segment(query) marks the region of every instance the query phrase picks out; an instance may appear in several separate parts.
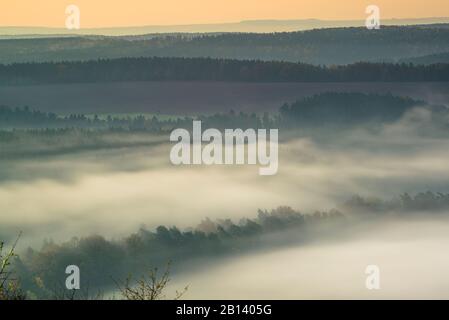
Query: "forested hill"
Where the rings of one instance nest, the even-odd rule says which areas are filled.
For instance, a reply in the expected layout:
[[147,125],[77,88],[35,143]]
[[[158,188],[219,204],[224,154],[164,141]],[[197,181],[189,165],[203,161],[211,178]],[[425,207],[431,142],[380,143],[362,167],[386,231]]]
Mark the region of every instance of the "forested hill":
[[417,66],[410,64],[358,63],[350,65],[326,67],[298,63],[230,60],[203,58],[127,58],[81,62],[41,63],[30,63],[6,65],[0,65],[0,85],[10,85],[56,83],[108,82],[121,81],[230,81],[253,82],[370,82],[393,82],[398,81],[415,82],[432,81],[449,81],[449,64],[437,64],[425,66]]
[[420,64],[424,65],[428,64],[445,63],[449,63],[449,52],[445,52],[443,53],[435,54],[417,57],[411,58],[403,59],[399,62],[407,63]]
[[320,29],[305,31],[262,34],[252,33],[205,34],[185,35],[165,35],[146,37],[97,37],[85,36],[65,38],[21,39],[0,40],[0,63],[66,61],[105,59],[128,57],[204,57],[249,60],[272,60],[309,63],[314,64],[348,64],[360,61],[381,62],[397,62],[401,59],[437,54],[449,51],[449,29],[446,24],[427,26],[412,26],[390,27],[384,26],[379,30],[369,30],[365,28],[340,28]]
[[[229,128],[283,128],[288,129],[314,127],[312,128],[336,126],[345,127],[363,124],[383,124],[392,123],[401,119],[406,113],[419,106],[422,110],[426,109],[429,113],[428,121],[432,121],[436,125],[441,123],[447,133],[449,128],[445,119],[449,119],[449,109],[444,106],[430,105],[424,101],[414,100],[410,98],[394,96],[390,94],[382,95],[378,94],[344,93],[327,92],[317,95],[306,97],[290,104],[286,103],[281,106],[278,114],[250,114],[242,112],[237,113],[232,110],[225,112],[208,115],[201,115],[193,117],[175,117],[166,119],[151,115],[120,116],[114,115],[103,116],[78,114],[64,115],[43,112],[26,107],[20,108],[13,108],[0,105],[0,130],[23,129],[54,129],[77,128],[100,129],[117,129],[129,131],[145,131],[168,132],[176,128],[182,128],[191,129],[193,119],[201,120],[203,128],[215,128],[223,130]],[[7,134],[0,137],[0,141],[6,142],[1,138],[7,138],[12,136]]]

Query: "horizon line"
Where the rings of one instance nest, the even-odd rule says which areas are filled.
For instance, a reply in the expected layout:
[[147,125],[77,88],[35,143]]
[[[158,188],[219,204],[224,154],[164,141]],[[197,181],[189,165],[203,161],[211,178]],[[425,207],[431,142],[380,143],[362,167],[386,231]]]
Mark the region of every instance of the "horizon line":
[[[199,23],[177,24],[152,24],[112,26],[94,27],[83,27],[78,30],[94,30],[117,29],[147,28],[152,27],[164,28],[169,27],[188,27],[201,26],[234,25],[258,22],[276,22],[280,23],[285,22],[327,22],[332,23],[357,22],[366,21],[363,19],[330,19],[308,18],[304,18],[302,19],[247,19],[236,21],[221,22]],[[449,23],[449,16],[442,16],[438,17],[431,17],[409,18],[404,18],[390,17],[381,19],[384,21],[399,21],[407,20],[411,21],[440,20],[447,19]],[[0,28],[16,28],[55,29],[62,29],[71,32],[63,26],[58,27],[54,26],[34,25],[0,25]]]

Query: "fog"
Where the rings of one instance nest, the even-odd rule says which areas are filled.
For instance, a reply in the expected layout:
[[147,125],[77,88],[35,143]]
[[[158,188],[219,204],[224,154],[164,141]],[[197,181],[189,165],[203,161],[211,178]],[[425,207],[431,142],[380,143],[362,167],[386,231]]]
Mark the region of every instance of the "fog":
[[[221,260],[213,264],[205,262],[200,266],[177,277],[171,286],[172,290],[190,285],[189,289],[185,296],[186,299],[449,299],[449,279],[446,274],[449,267],[449,258],[446,253],[449,242],[449,222],[446,218],[438,220],[417,218],[410,221],[384,221],[355,228],[352,235],[344,238],[339,237],[316,242],[301,246],[291,247]],[[377,265],[380,271],[380,290],[368,290],[365,284],[367,277],[365,270],[368,265]]]
[[[426,110],[415,108],[398,121],[389,125],[363,126],[332,132],[332,128],[317,128],[306,134],[300,131],[282,132],[279,144],[279,170],[275,176],[262,176],[258,174],[259,165],[174,166],[169,162],[170,145],[167,137],[142,133],[129,136],[110,136],[109,142],[121,142],[116,146],[85,148],[74,145],[60,147],[50,143],[39,145],[30,141],[34,148],[46,151],[32,155],[14,155],[0,160],[0,238],[10,242],[22,231],[19,247],[21,254],[29,246],[39,249],[46,238],[58,243],[95,234],[111,239],[120,239],[134,233],[142,226],[153,231],[158,225],[175,226],[180,229],[193,228],[207,217],[213,220],[230,218],[235,221],[256,216],[258,210],[289,206],[303,213],[312,213],[316,210],[328,211],[333,208],[343,208],[342,203],[353,195],[389,199],[405,192],[412,193],[424,191],[449,192],[449,164],[449,143],[444,132]],[[444,212],[437,215],[425,212],[420,215],[385,217],[360,221],[344,211],[352,221],[343,229],[335,229],[310,234],[299,241],[290,241],[288,232],[265,236],[262,242],[248,249],[217,257],[202,256],[175,266],[170,290],[190,285],[186,298],[280,299],[345,298],[449,298],[449,280],[445,272],[449,266],[449,258],[444,254],[449,243],[449,219]],[[365,269],[367,265],[379,265],[381,272],[381,290],[367,290],[365,286]]]
[[11,239],[20,230],[24,231],[22,245],[38,244],[44,239],[64,240],[94,233],[111,238],[126,235],[143,225],[151,228],[160,225],[175,225],[181,228],[194,226],[205,218],[240,218],[255,215],[258,208],[269,209],[284,205],[303,211],[326,210],[333,208],[354,194],[387,198],[406,192],[434,191],[443,192],[449,191],[447,183],[449,176],[449,141],[435,133],[428,114],[421,110],[413,110],[396,123],[384,126],[375,132],[363,127],[328,135],[333,138],[300,137],[296,134],[284,134],[279,146],[279,172],[274,176],[258,176],[259,165],[174,166],[169,162],[170,144],[161,137],[133,136],[128,143],[147,140],[155,143],[143,146],[68,151],[29,158],[2,160],[0,174],[3,178],[0,184],[0,233]]

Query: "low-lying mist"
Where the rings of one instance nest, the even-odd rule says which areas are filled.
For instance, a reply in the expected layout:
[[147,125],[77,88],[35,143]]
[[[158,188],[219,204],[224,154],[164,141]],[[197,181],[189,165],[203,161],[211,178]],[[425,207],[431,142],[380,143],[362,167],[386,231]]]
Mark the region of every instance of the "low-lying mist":
[[[165,230],[152,231],[162,224],[175,234],[185,230],[195,231],[209,221],[221,221],[231,229],[218,232],[219,246],[226,254],[219,256],[197,254],[204,244],[190,243],[195,260],[186,253],[177,254],[181,261],[175,261],[173,288],[190,284],[187,298],[398,298],[412,298],[449,297],[449,281],[445,276],[445,268],[449,266],[444,250],[448,242],[447,197],[437,194],[449,192],[449,143],[443,118],[438,124],[428,109],[418,108],[406,113],[400,120],[390,124],[360,125],[342,129],[327,127],[280,131],[278,173],[273,176],[259,176],[258,165],[173,166],[169,159],[171,145],[167,135],[144,133],[106,133],[93,142],[89,137],[71,137],[68,143],[63,136],[23,142],[16,148],[3,147],[0,172],[0,239],[10,242],[22,231],[18,252],[28,253],[27,264],[37,257],[43,261],[55,255],[60,263],[71,263],[81,253],[90,259],[87,263],[94,265],[97,248],[110,253],[101,263],[122,261],[132,247],[136,231],[147,234],[150,247]],[[306,214],[317,210],[331,212],[336,207],[350,223],[340,223],[332,229],[309,231],[298,239],[299,229],[270,231],[262,222],[263,236],[254,244],[246,244],[246,238],[225,238],[241,229],[227,222],[229,218],[236,223],[254,217],[259,209],[272,209],[287,206]],[[419,195],[414,203],[437,202],[438,214],[428,213],[426,206],[407,206],[408,194],[399,201],[383,202],[374,198],[390,199],[405,193],[415,194],[428,189],[437,193]],[[377,264],[382,270],[381,291],[370,291],[365,288],[365,266]],[[210,252],[214,252],[217,239],[201,234],[196,235],[207,239]],[[158,248],[158,264],[173,253],[164,249]],[[111,272],[124,273],[124,265],[117,264]],[[37,152],[23,153],[28,142]],[[59,255],[65,248],[71,248],[69,256]],[[136,264],[149,259],[142,257],[131,263]],[[367,198],[355,198],[345,203],[353,195],[360,195]],[[187,231],[180,238],[191,239]],[[257,225],[243,225],[249,230]],[[29,246],[37,251],[24,250]],[[378,212],[389,213],[379,217]]]
[[[171,288],[177,288],[190,284],[185,299],[449,299],[449,279],[446,272],[449,267],[449,259],[446,253],[449,242],[449,222],[447,218],[421,218],[409,220],[384,220],[360,225],[351,229],[351,235],[345,238],[338,236],[302,245],[238,256],[211,263],[207,261],[199,262],[196,268],[190,268],[175,278]],[[377,265],[380,271],[380,290],[368,290],[365,284],[367,277],[365,270],[368,265]]]
[[[300,132],[282,132],[279,147],[279,170],[276,176],[258,176],[258,165],[202,166],[174,166],[169,162],[170,144],[162,138],[143,134],[120,138],[120,146],[88,150],[78,149],[39,156],[2,160],[0,191],[0,226],[0,233],[11,239],[20,229],[25,233],[21,243],[38,245],[43,239],[66,240],[73,236],[80,236],[97,233],[110,238],[130,233],[140,226],[175,225],[182,228],[193,225],[204,218],[236,218],[247,217],[261,208],[273,208],[284,205],[308,211],[330,209],[354,194],[386,198],[405,192],[418,192],[428,190],[447,192],[449,146],[448,139],[436,134],[429,134],[433,128],[426,111],[414,110],[395,123],[383,126],[375,131],[361,127],[339,132],[330,132],[317,127],[316,132],[326,132],[324,140],[322,135],[304,137]],[[136,145],[147,139],[148,145]]]

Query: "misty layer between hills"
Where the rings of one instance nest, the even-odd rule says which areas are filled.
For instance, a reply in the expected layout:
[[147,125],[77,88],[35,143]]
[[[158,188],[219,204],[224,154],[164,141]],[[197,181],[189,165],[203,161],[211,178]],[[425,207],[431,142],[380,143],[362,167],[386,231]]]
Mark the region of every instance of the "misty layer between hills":
[[[411,279],[415,271],[419,279],[408,297],[422,296],[427,289],[437,296],[448,292],[443,270],[447,262],[437,254],[447,239],[446,220],[449,186],[447,124],[444,111],[417,104],[392,121],[354,124],[342,130],[332,126],[285,129],[279,144],[279,173],[272,177],[258,176],[257,166],[173,166],[168,159],[171,146],[163,133],[139,132],[104,132],[97,142],[110,147],[91,150],[77,147],[76,141],[83,145],[83,130],[78,135],[45,135],[17,141],[39,149],[38,140],[43,150],[54,143],[62,152],[2,159],[0,192],[1,226],[2,239],[12,240],[20,230],[24,231],[19,248],[23,256],[23,270],[34,269],[48,285],[66,275],[57,273],[60,267],[77,259],[89,266],[86,280],[100,288],[106,287],[111,275],[122,275],[131,269],[138,273],[148,264],[162,264],[174,256],[176,285],[185,282],[191,285],[191,297],[203,297],[202,288],[216,288],[217,297],[230,297],[239,280],[248,285],[237,297],[266,298],[264,288],[276,291],[279,297],[356,297],[362,290],[362,297],[373,297],[363,291],[364,265],[377,264],[385,268],[386,292],[375,297],[394,297],[413,284],[398,280],[406,262],[412,264],[405,279]],[[187,240],[190,252],[177,245],[140,251],[138,237],[143,235],[150,237],[142,243],[161,245],[152,238],[171,242],[173,234]],[[281,266],[275,262],[293,256],[291,266]],[[278,219],[276,228],[265,220],[266,214]],[[219,256],[198,254],[218,249],[224,253]],[[433,278],[426,278],[432,264],[438,264]],[[257,238],[247,237],[247,230],[262,232]],[[405,193],[413,194],[428,190],[435,191],[410,198]],[[25,279],[25,287],[34,288],[32,279]],[[224,227],[207,229],[218,220]],[[394,251],[404,248],[403,255],[395,257]],[[135,251],[143,255],[138,259],[131,252]],[[414,254],[427,259],[413,260]],[[262,216],[256,217],[257,209],[262,209]],[[353,194],[362,195],[345,202]],[[316,210],[323,211],[317,215],[308,216]],[[314,222],[304,228],[303,221]],[[207,235],[215,229],[217,237]],[[341,290],[344,281],[351,283]],[[212,282],[212,277],[224,280]],[[402,194],[401,198],[386,200]],[[149,259],[160,253],[157,259]]]

